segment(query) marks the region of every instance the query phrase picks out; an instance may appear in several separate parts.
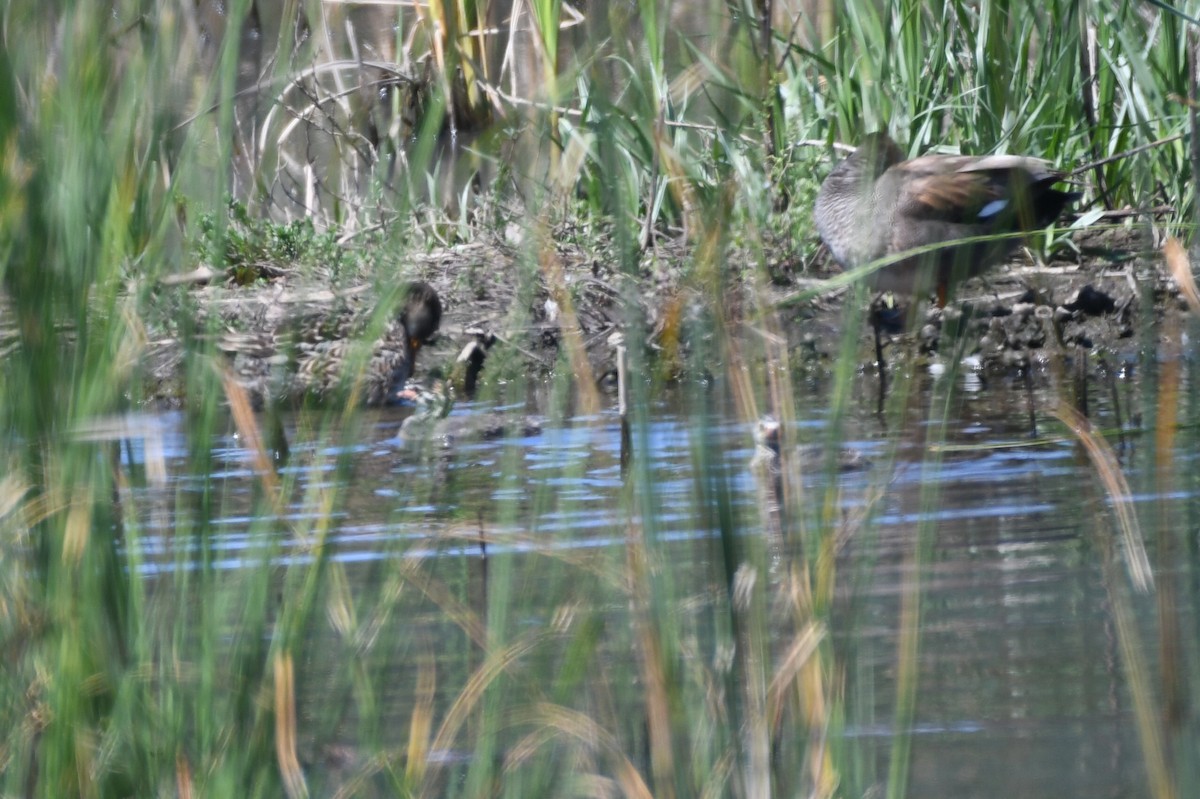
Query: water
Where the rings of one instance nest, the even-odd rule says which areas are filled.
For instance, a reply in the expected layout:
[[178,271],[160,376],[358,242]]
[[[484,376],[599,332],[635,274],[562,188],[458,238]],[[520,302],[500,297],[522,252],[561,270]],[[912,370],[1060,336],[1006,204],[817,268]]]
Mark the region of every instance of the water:
[[[306,713],[319,720],[341,669],[342,636],[373,619],[395,642],[371,650],[365,666],[384,686],[378,699],[396,721],[395,746],[404,742],[421,656],[438,661],[440,702],[451,703],[482,659],[477,641],[489,624],[510,624],[515,635],[553,628],[565,613],[589,613],[613,628],[630,625],[629,598],[622,588],[631,523],[647,537],[667,596],[679,597],[679,636],[696,648],[699,669],[714,657],[703,619],[720,601],[717,524],[697,509],[701,461],[711,486],[726,486],[739,537],[748,542],[763,538],[771,515],[763,509],[763,486],[750,470],[753,425],[732,416],[719,396],[706,400],[707,415],[677,396],[657,404],[643,436],[635,434],[649,477],[630,507],[621,468],[616,415],[543,423],[541,431],[455,444],[397,436],[401,416],[389,411],[364,413],[352,445],[338,445],[336,434],[318,443],[303,416],[287,420],[293,455],[279,477],[293,486],[278,516],[263,518],[250,457],[233,435],[216,443],[217,470],[205,480],[184,477],[184,440],[176,416],[152,417],[126,456],[149,471],[148,452],[171,478],[143,491],[149,512],[137,567],[150,580],[166,579],[197,564],[195,540],[174,538],[167,494],[219,485],[224,509],[208,543],[216,569],[234,575],[268,561],[281,572],[312,562],[323,522],[330,562],[343,566],[359,617],[314,630]],[[919,572],[921,598],[917,701],[911,725],[910,796],[1133,797],[1147,795],[1147,782],[1103,559],[1115,531],[1112,508],[1085,453],[1047,414],[1052,396],[1036,394],[1038,437],[1028,427],[1028,397],[1006,385],[964,393],[936,460],[929,457],[924,438],[929,426],[910,422],[899,435],[889,433],[867,407],[854,409],[843,448],[860,456],[856,466],[827,472],[821,452],[790,458],[810,471],[786,476],[804,495],[797,512],[811,525],[814,503],[832,494],[845,525],[830,620],[834,651],[844,677],[845,725],[837,732],[859,769],[856,786],[867,791],[885,783],[893,746],[902,598]],[[1166,509],[1182,520],[1196,505],[1194,488],[1184,481],[1163,493],[1146,466],[1147,436],[1131,435],[1117,451],[1143,521]],[[1117,601],[1130,603],[1152,687],[1158,685],[1156,596],[1135,594],[1120,566]],[[1196,553],[1194,544],[1155,575],[1175,579],[1181,630],[1196,630]],[[807,396],[791,437],[820,443],[828,423],[819,396]],[[308,758],[317,774],[337,774],[327,745],[310,736]],[[599,645],[614,674],[630,667],[619,635]],[[441,768],[468,768],[470,752],[452,748],[430,755]],[[452,418],[466,422],[496,411],[483,404],[458,406]],[[355,722],[344,718],[330,725],[335,739],[354,741]],[[781,648],[790,641],[785,618],[771,611]],[[1195,453],[1185,449],[1173,454],[1181,474],[1195,461]],[[779,548],[798,552],[797,529],[787,529]],[[641,722],[623,720],[615,725],[636,740]],[[1156,528],[1142,521],[1154,560]],[[1115,424],[1111,409],[1099,407],[1097,422]],[[496,596],[505,596],[506,622],[496,616]],[[556,673],[539,655],[529,664]]]

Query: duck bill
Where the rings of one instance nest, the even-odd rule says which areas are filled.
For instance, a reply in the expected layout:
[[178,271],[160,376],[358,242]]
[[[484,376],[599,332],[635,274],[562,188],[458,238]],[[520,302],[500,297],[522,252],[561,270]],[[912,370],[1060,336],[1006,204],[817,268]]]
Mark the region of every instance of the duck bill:
[[422,342],[418,339],[411,337],[406,337],[407,351],[402,361],[392,373],[390,386],[387,394],[386,403],[390,405],[416,405],[419,398],[419,391],[409,386],[409,382],[413,375],[416,355],[422,346]]
[[405,386],[393,390],[387,397],[387,405],[395,407],[413,407],[421,405],[421,396],[418,391],[410,387]]
[[406,385],[399,385],[392,388],[386,398],[386,404],[390,406],[410,407],[419,405],[421,397],[417,390]]

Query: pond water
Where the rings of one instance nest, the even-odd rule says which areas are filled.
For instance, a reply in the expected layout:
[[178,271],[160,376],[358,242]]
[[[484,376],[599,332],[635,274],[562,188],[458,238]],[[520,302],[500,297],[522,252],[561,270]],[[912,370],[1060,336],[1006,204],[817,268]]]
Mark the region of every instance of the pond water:
[[[921,592],[916,701],[911,724],[909,796],[1131,797],[1148,795],[1146,773],[1113,606],[1115,596],[1136,621],[1146,680],[1161,699],[1158,648],[1173,635],[1158,624],[1158,594],[1132,591],[1122,560],[1105,578],[1104,557],[1117,525],[1094,466],[1065,428],[1051,419],[1052,390],[1027,395],[1014,384],[963,385],[934,459],[919,414],[901,427],[881,424],[867,401],[849,413],[842,449],[849,464],[788,477],[808,501],[833,496],[844,520],[868,513],[840,548],[830,625],[846,720],[837,734],[860,770],[858,788],[868,793],[885,783],[893,749],[902,603],[919,571]],[[555,625],[565,609],[586,605],[610,625],[629,625],[629,598],[619,585],[632,522],[649,540],[678,606],[682,639],[713,599],[715,528],[699,505],[701,474],[726,488],[739,536],[761,538],[767,525],[763,486],[752,470],[754,424],[735,417],[719,386],[708,390],[702,412],[685,392],[662,399],[632,438],[644,465],[623,476],[616,414],[554,421],[483,441],[466,435],[452,446],[399,433],[400,411],[364,412],[346,447],[314,435],[304,416],[286,419],[292,457],[279,471],[292,499],[274,517],[264,516],[249,455],[232,434],[215,449],[219,469],[205,479],[176,477],[167,489],[147,489],[147,508],[162,504],[141,538],[140,569],[153,581],[195,566],[195,552],[169,535],[175,517],[162,497],[218,488],[223,510],[209,543],[214,565],[232,576],[270,561],[281,572],[314,559],[313,540],[327,519],[329,560],[344,568],[351,595],[365,598],[355,611],[395,634],[388,645],[369,648],[365,666],[381,683],[377,700],[396,721],[395,746],[403,746],[421,657],[437,659],[439,701],[452,702],[482,658],[459,611],[483,625],[508,625],[517,632]],[[1195,643],[1200,585],[1194,529],[1196,451],[1182,443],[1172,455],[1178,481],[1161,491],[1150,467],[1151,435],[1130,430],[1112,443],[1131,490],[1159,587],[1170,584],[1183,640]],[[330,598],[330,623],[314,630],[301,711],[321,719],[329,702],[353,704],[343,674],[346,628]],[[166,415],[148,420],[155,446],[134,446],[127,456],[141,463],[161,452],[167,474],[184,474],[182,419]],[[785,439],[820,443],[829,427],[828,397],[804,393]],[[525,412],[479,404],[458,404],[452,423]],[[1174,554],[1164,567],[1156,513],[1176,519]],[[326,724],[334,739],[352,740],[356,714],[350,709]],[[470,754],[453,748],[431,755],[444,766],[467,768]],[[600,646],[614,673],[628,667],[619,641]],[[1110,404],[1092,408],[1097,426],[1119,424]],[[799,549],[795,526],[783,529],[783,549]],[[827,461],[819,456],[787,458],[788,468]],[[642,735],[637,721],[617,722],[634,739]],[[1039,429],[1031,436],[1028,405],[1032,398]],[[555,673],[547,654],[530,667]],[[928,405],[931,387],[925,384],[914,407]],[[1135,387],[1119,381],[1117,396],[1131,397]],[[625,480],[640,482],[631,506]],[[779,785],[780,795],[795,795],[798,785]],[[811,522],[807,506],[794,511]]]

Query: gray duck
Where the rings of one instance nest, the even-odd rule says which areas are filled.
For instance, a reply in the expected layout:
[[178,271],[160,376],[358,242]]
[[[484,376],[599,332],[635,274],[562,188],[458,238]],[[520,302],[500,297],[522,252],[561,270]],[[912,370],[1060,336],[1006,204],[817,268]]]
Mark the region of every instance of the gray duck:
[[406,401],[418,351],[438,332],[443,308],[437,292],[428,283],[417,281],[406,285],[397,315],[387,324],[372,346],[361,376],[349,372],[348,360],[357,353],[372,318],[369,310],[354,308],[318,309],[291,317],[277,329],[247,333],[227,333],[218,346],[232,358],[234,373],[257,407],[273,403],[298,404],[306,401],[327,402],[345,400],[356,387],[360,404],[383,405]]
[[904,257],[872,274],[874,289],[920,296],[936,290],[941,305],[956,282],[977,274],[1005,258],[1018,245],[1015,237],[979,242],[952,243],[972,237],[1034,231],[1055,221],[1069,203],[1081,196],[1054,188],[1066,175],[1041,158],[1009,155],[974,156],[928,155],[909,160],[886,132],[869,134],[854,153],[840,162],[822,184],[814,207],[814,218],[821,237],[840,266],[849,269],[918,248],[947,245],[935,250]]

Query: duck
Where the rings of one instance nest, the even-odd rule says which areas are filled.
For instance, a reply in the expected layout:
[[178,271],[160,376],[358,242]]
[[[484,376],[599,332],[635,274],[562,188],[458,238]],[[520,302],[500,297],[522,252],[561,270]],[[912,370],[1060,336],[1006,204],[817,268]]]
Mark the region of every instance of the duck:
[[918,297],[935,292],[941,306],[957,282],[980,273],[1004,259],[1018,244],[1017,236],[984,241],[963,241],[991,235],[1033,232],[1055,222],[1070,203],[1082,195],[1055,188],[1067,175],[1042,158],[1013,155],[928,155],[906,160],[904,153],[885,131],[867,135],[855,152],[840,162],[822,183],[814,208],[814,220],[821,238],[842,269],[851,269],[895,255],[899,259],[871,274],[873,289]]
[[275,329],[245,333],[229,331],[220,340],[217,346],[231,358],[234,376],[249,395],[255,407],[274,404],[330,403],[356,398],[361,405],[374,406],[404,403],[409,393],[417,354],[435,336],[441,324],[442,302],[435,289],[424,281],[414,281],[403,287],[398,312],[386,325],[372,347],[361,373],[349,363],[360,351],[362,337],[370,327],[373,309],[345,307],[316,309],[290,317]]
[[443,451],[452,450],[457,444],[469,441],[492,440],[511,436],[528,437],[539,435],[543,427],[539,419],[506,411],[475,411],[460,415],[450,415],[456,397],[471,400],[475,398],[480,376],[489,351],[500,338],[480,328],[471,328],[464,332],[472,336],[455,360],[449,379],[430,389],[411,392],[411,403],[417,410],[402,422],[397,437],[401,440],[425,440],[437,443]]

